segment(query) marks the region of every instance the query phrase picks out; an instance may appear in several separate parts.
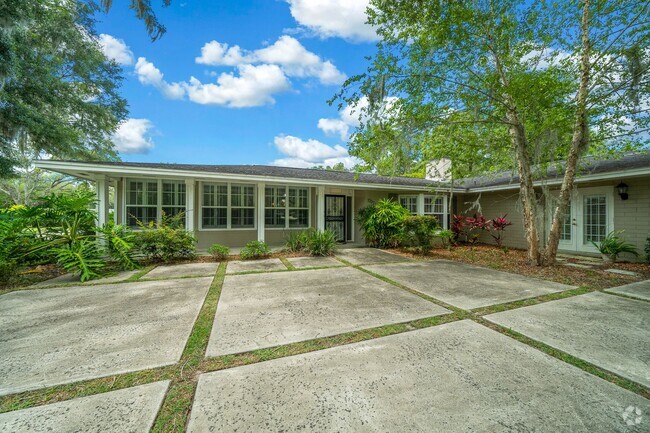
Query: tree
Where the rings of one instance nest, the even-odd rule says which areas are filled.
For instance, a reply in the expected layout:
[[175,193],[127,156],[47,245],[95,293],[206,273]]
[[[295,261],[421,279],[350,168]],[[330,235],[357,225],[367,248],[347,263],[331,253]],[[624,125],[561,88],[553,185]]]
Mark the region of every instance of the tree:
[[[353,105],[365,95],[370,101],[365,121],[357,135],[372,130],[379,122],[372,112],[380,110],[385,97],[398,97],[397,115],[385,121],[400,125],[407,124],[423,157],[429,137],[435,137],[439,148],[446,137],[467,139],[478,134],[482,139],[460,149],[451,139],[447,144],[454,154],[465,156],[465,164],[487,167],[504,165],[515,166],[520,178],[520,197],[530,260],[534,264],[552,263],[555,258],[559,229],[581,158],[588,154],[614,154],[648,145],[648,102],[650,91],[648,77],[649,36],[648,17],[649,2],[590,0],[554,3],[519,0],[485,0],[448,2],[417,0],[373,0],[368,10],[369,23],[375,25],[381,40],[367,73],[348,79],[339,97]],[[533,180],[542,178],[552,165],[561,165],[565,174],[547,246],[542,246],[538,207],[539,196]]]
[[[152,41],[156,40],[163,36],[167,29],[158,20],[149,0],[131,0],[129,8],[135,11],[136,17],[144,22],[146,30]],[[113,0],[101,0],[101,8],[106,12],[108,12],[112,6]],[[171,4],[171,0],[162,0],[162,4],[166,7]]]
[[3,21],[0,30],[0,126],[0,177],[9,176],[18,160],[19,148],[30,149],[34,155],[47,154],[60,158],[91,159],[113,159],[117,157],[110,136],[126,116],[126,101],[117,94],[122,77],[120,67],[104,55],[94,33],[92,14],[95,10],[85,3],[61,0],[44,1],[26,0],[19,2],[3,2],[0,11]]

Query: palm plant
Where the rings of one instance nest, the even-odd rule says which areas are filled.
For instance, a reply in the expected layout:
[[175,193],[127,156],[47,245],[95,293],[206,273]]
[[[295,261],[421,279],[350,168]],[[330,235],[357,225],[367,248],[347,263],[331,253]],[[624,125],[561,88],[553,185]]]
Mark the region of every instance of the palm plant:
[[38,230],[42,240],[35,247],[28,251],[28,254],[44,252],[54,258],[67,271],[78,273],[82,282],[97,277],[105,264],[103,257],[107,256],[117,261],[123,269],[133,269],[137,267],[131,255],[133,244],[132,233],[124,226],[109,224],[103,227],[96,227],[96,214],[93,209],[95,202],[95,196],[92,191],[78,190],[71,193],[57,194],[42,198],[40,223]]
[[634,245],[621,239],[620,235],[625,231],[623,229],[618,231],[613,231],[609,233],[598,243],[592,241],[592,243],[602,255],[604,260],[609,261],[615,261],[618,255],[622,253],[629,253],[634,255],[635,257],[639,255],[638,251]]

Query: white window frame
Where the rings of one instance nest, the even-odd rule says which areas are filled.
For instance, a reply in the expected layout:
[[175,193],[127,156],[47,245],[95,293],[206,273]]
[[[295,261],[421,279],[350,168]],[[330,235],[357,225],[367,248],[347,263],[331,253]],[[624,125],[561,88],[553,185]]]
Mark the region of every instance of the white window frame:
[[[408,194],[410,195],[400,195],[398,196],[398,200],[401,206],[408,210],[412,215],[417,215],[418,213],[418,203],[417,205],[418,199],[418,195],[412,194]],[[413,211],[402,204],[402,199],[416,200],[415,201],[415,211]]]
[[[256,184],[237,182],[221,182],[201,181],[199,184],[199,226],[198,231],[224,231],[228,230],[233,231],[250,231],[257,230],[258,223],[257,216],[256,207],[258,190]],[[223,228],[204,228],[202,215],[204,206],[203,187],[204,184],[221,185],[227,185],[227,227]],[[253,199],[255,204],[252,208],[255,209],[254,214],[253,227],[232,227],[232,185],[238,186],[253,187]],[[214,208],[223,208],[223,206],[214,206]],[[239,208],[249,208],[251,207],[236,207]]]
[[[209,231],[228,230],[229,212],[230,190],[229,186],[227,182],[200,182],[199,189],[199,231]],[[216,193],[216,187],[221,186],[226,186],[226,206],[206,206],[204,202],[204,187],[206,184],[215,187],[215,195]],[[226,227],[203,227],[203,211],[204,207],[211,209],[226,209]]]
[[[402,204],[402,198],[416,199],[416,209],[415,213],[411,212],[410,209],[406,208],[413,215],[442,215],[442,221],[439,221],[442,228],[447,229],[448,225],[449,205],[447,196],[439,194],[405,194],[401,195],[398,195],[398,202],[404,207]],[[425,205],[424,203],[427,198],[433,199],[434,203],[432,203],[433,209],[435,209],[435,201],[438,199],[442,199],[443,213],[435,212],[425,212]],[[420,201],[420,196],[423,199]]]
[[[128,217],[127,208],[132,207],[138,207],[143,208],[156,207],[156,216],[155,221],[160,224],[161,220],[163,207],[173,207],[184,208],[186,213],[188,200],[187,195],[187,186],[185,192],[185,206],[169,205],[163,206],[162,201],[163,191],[162,186],[163,182],[176,183],[186,185],[183,180],[168,178],[153,178],[131,177],[125,177],[123,180],[122,197],[123,201],[122,220],[126,226],[128,223]],[[138,205],[128,204],[129,183],[133,181],[151,183],[156,182],[157,186],[157,197],[156,204]],[[128,226],[134,230],[138,230],[140,228],[136,226]],[[186,224],[184,220],[183,227]]]
[[[265,184],[265,188],[284,188],[286,197],[284,209],[285,211],[285,223],[284,227],[273,227],[265,226],[265,230],[306,230],[312,227],[312,208],[311,199],[312,193],[311,188],[307,186],[297,185],[269,184]],[[307,191],[307,208],[301,207],[289,207],[289,188],[304,189]],[[306,227],[290,227],[289,215],[291,210],[306,210],[308,211],[307,219],[308,223]],[[266,209],[277,209],[279,208],[268,207],[264,206],[264,218],[266,222]],[[266,195],[264,195],[264,203],[266,203]],[[267,194],[265,190],[263,194]]]

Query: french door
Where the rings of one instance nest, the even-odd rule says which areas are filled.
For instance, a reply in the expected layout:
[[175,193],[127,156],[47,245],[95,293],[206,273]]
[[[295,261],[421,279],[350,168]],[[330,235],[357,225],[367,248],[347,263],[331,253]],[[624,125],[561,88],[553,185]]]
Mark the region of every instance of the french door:
[[609,187],[602,188],[590,188],[580,189],[572,195],[571,203],[563,219],[560,235],[559,248],[563,250],[586,252],[598,252],[592,242],[599,243],[610,231],[614,230],[613,213],[613,190]]
[[338,242],[345,242],[346,238],[346,196],[342,195],[325,195],[325,229],[334,232],[336,235]]

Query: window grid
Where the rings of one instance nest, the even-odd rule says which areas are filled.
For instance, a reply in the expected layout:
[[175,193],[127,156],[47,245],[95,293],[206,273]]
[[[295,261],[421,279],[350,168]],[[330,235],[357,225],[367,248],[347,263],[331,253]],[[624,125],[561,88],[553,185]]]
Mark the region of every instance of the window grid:
[[162,180],[162,215],[168,218],[173,217],[181,213],[185,212],[186,200],[186,186],[184,182],[174,181],[166,181]]
[[309,188],[305,187],[271,186],[265,187],[265,226],[269,228],[305,228],[309,227]]
[[583,205],[584,209],[583,228],[584,226],[584,244],[589,244],[592,242],[598,242],[605,238],[607,231],[607,210],[606,195],[592,195],[590,196],[585,196]]
[[560,235],[560,240],[565,241],[572,241],[572,218],[570,205],[569,203],[569,207],[565,213],[563,219]]
[[219,228],[227,228],[228,218],[228,185],[224,183],[202,183],[201,227],[210,229]]
[[444,197],[438,196],[424,196],[424,215],[434,216],[437,220],[439,224],[442,224],[444,219]]
[[233,185],[231,187],[230,200],[231,198],[231,212],[230,216],[231,222],[231,228],[255,228],[255,190],[253,185]]
[[413,195],[410,195],[406,196],[401,196],[399,197],[400,203],[403,207],[407,209],[411,214],[417,214],[417,196]]

